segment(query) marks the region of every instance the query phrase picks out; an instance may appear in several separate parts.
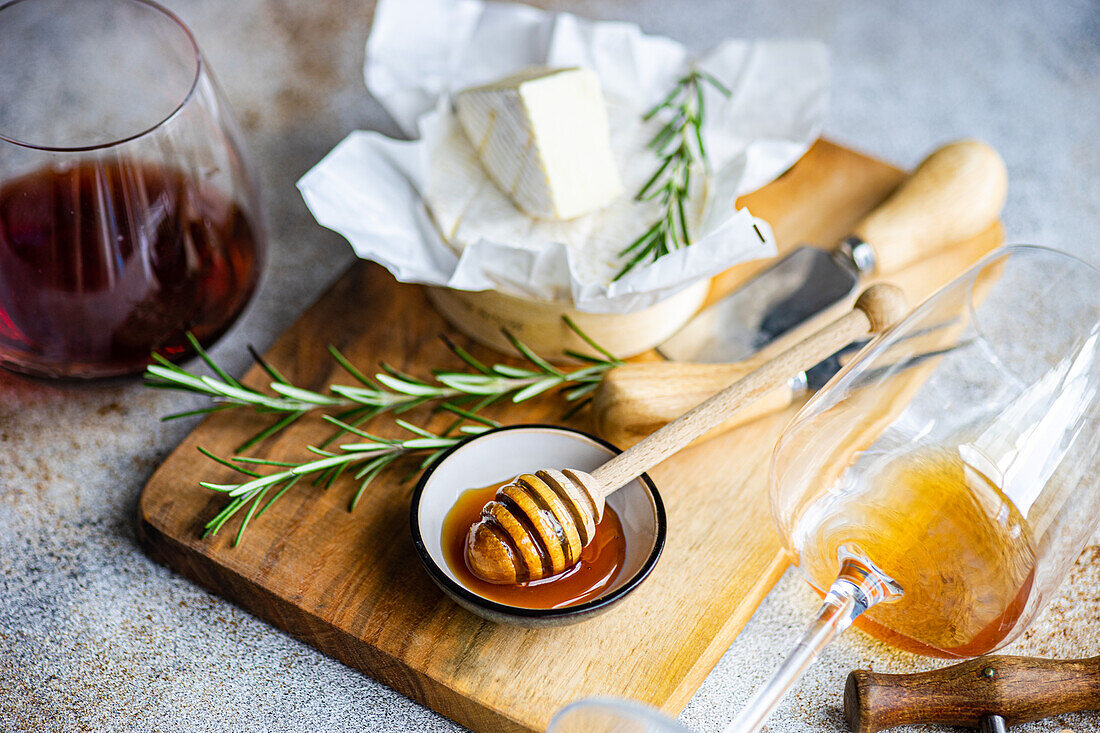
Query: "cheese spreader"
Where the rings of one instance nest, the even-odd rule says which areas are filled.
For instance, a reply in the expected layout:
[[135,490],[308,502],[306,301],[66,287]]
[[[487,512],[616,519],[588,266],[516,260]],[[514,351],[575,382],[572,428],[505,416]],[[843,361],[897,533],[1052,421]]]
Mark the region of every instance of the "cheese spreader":
[[962,140],[945,145],[928,156],[898,188],[854,227],[853,232],[830,251],[806,245],[799,247],[729,295],[706,308],[656,350],[671,361],[729,363],[744,360],[779,337],[854,293],[864,277],[892,273],[942,248],[980,234],[999,218],[1007,194],[1007,173],[1003,160],[991,146],[979,140]]

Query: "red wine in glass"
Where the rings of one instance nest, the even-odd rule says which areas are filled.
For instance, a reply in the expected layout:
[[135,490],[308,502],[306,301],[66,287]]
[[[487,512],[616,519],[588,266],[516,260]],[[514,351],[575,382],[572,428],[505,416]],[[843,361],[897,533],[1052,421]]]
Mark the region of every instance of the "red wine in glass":
[[174,15],[150,0],[99,0],[94,3],[73,3],[68,0],[24,0],[0,5],[0,167],[0,366],[37,376],[85,378],[140,373],[155,351],[175,360],[191,354],[188,331],[204,345],[212,343],[235,321],[256,288],[265,250],[259,199],[238,129],[190,31]]
[[67,371],[124,373],[143,368],[153,349],[172,357],[186,352],[186,330],[206,343],[216,339],[241,310],[255,287],[258,269],[257,233],[240,207],[218,190],[194,182],[178,170],[121,159],[108,164],[86,161],[64,170],[41,170],[0,184],[0,352],[33,355],[33,363],[15,363],[34,373],[38,363],[64,364]]

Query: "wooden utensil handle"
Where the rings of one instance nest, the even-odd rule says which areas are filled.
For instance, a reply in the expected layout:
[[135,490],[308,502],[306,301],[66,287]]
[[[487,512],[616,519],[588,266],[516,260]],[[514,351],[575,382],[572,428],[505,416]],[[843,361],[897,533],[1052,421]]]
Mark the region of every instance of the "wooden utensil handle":
[[[762,365],[765,360],[752,359],[730,364],[704,364],[677,362],[628,363],[610,370],[603,378],[594,395],[591,411],[593,425],[597,434],[621,448],[631,446],[679,416],[689,409]],[[707,435],[723,432],[786,408],[793,402],[794,394],[789,383],[785,383],[737,411]]]
[[880,674],[862,670],[853,671],[848,677],[844,695],[844,711],[849,725],[855,733],[872,733],[903,725],[926,723],[942,725],[978,727],[983,716],[993,713],[1001,715],[1009,726],[1075,711],[1100,709],[1100,657],[1075,660],[1055,660],[1007,656],[991,656],[978,658],[929,672],[913,674]]
[[852,310],[698,405],[677,419],[596,469],[592,474],[604,497],[683,448],[728,419],[732,413],[785,383],[791,376],[807,369],[857,338],[883,330],[901,318],[905,310],[904,293],[894,285],[876,284],[863,291]]
[[969,239],[983,232],[998,220],[1005,201],[1007,190],[1007,170],[999,154],[987,143],[977,140],[962,140],[945,145],[930,154],[888,198],[857,224],[852,233],[872,246],[876,255],[876,272],[891,273],[947,245]]

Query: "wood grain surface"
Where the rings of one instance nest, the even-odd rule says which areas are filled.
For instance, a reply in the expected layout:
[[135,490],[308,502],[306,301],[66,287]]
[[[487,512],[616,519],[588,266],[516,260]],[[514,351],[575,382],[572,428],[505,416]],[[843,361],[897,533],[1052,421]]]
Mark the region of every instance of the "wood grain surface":
[[[447,599],[420,567],[411,544],[408,515],[411,483],[401,481],[410,465],[381,476],[353,514],[347,510],[352,484],[340,482],[326,492],[300,482],[261,518],[252,522],[240,547],[231,547],[233,523],[214,539],[200,539],[201,525],[219,509],[223,498],[197,486],[199,480],[227,481],[230,472],[199,455],[198,445],[225,456],[261,422],[249,414],[218,413],[201,423],[151,478],[138,505],[143,546],[158,560],[330,655],[478,732],[542,730],[556,709],[586,695],[613,695],[637,699],[676,715],[787,566],[769,515],[766,479],[772,446],[794,410],[793,406],[684,451],[649,472],[663,495],[670,525],[664,555],[650,578],[620,605],[600,617],[567,628],[528,630],[497,625],[469,614]],[[437,338],[448,329],[416,286],[399,285],[379,266],[358,262],[274,344],[266,357],[297,384],[319,390],[331,381],[349,382],[324,351],[331,343],[366,370],[381,360],[422,377],[434,366],[461,366]],[[823,140],[781,178],[739,202],[771,223],[782,251],[806,240],[828,247],[896,186],[903,175],[897,169]],[[999,226],[921,262],[892,277],[915,303],[1000,242]],[[302,446],[329,434],[320,420],[303,420],[252,453],[276,459],[303,459]],[[495,408],[489,415],[505,423],[559,422],[562,404],[551,397]],[[710,298],[718,297],[767,263],[740,265],[715,279]],[[370,427],[381,435],[399,434],[384,417]],[[255,368],[243,380],[257,387],[265,382]],[[415,424],[430,421],[423,410],[405,415]],[[481,359],[499,358],[482,348],[470,348]],[[583,412],[570,424],[587,428]]]

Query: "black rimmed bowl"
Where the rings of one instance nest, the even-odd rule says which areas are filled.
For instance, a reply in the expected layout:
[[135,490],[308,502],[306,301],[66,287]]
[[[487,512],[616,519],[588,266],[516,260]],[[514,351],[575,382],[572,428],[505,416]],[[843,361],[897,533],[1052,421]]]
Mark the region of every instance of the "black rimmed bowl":
[[505,604],[485,598],[463,584],[448,566],[443,553],[442,532],[444,519],[463,491],[503,482],[517,475],[543,468],[572,468],[590,472],[620,451],[610,444],[578,430],[548,425],[522,425],[497,428],[472,437],[451,448],[420,477],[411,500],[411,532],[417,552],[431,578],[457,603],[473,613],[496,622],[527,627],[563,626],[591,618],[611,608],[639,586],[652,571],[663,549],[666,532],[666,518],[662,500],[650,477],[644,474],[610,496],[607,501],[620,517],[626,540],[626,557],[618,578],[596,598],[581,604],[555,609],[531,609]]

